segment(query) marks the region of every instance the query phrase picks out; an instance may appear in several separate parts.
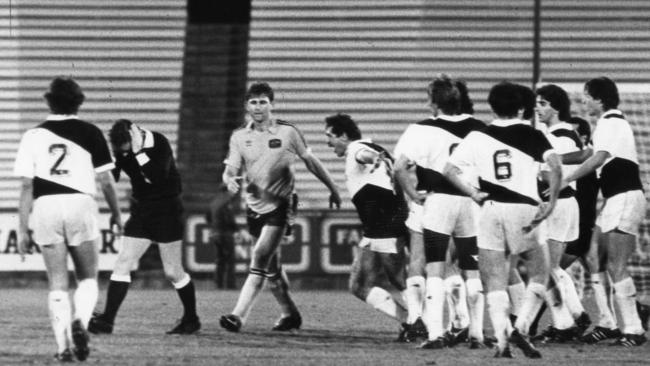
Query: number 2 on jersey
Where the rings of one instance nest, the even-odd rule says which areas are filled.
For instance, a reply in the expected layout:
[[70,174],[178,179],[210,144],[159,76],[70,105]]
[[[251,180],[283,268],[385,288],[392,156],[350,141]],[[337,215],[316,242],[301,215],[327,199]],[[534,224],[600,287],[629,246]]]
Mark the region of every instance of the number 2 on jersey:
[[495,178],[500,181],[509,180],[512,175],[512,170],[510,161],[511,157],[511,153],[507,148],[502,150],[498,150],[493,154],[493,159]]
[[64,144],[52,144],[49,148],[49,153],[54,156],[56,160],[50,169],[50,175],[64,175],[68,174],[68,170],[62,169],[59,168],[65,158],[67,154],[67,146]]

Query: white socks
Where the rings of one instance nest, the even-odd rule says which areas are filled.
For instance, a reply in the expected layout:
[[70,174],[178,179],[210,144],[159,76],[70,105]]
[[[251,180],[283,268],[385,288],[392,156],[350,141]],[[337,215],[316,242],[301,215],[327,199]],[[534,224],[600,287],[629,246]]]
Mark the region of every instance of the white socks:
[[563,300],[566,306],[573,317],[576,318],[582,314],[585,310],[578,295],[574,282],[569,274],[564,270],[560,268],[553,269],[557,281],[562,290]]
[[96,279],[92,278],[85,279],[78,282],[77,288],[74,294],[75,314],[75,319],[80,319],[84,327],[87,328],[90,319],[97,302],[98,296],[98,285]]
[[242,287],[238,300],[235,307],[232,312],[232,314],[239,316],[242,322],[245,323],[255,301],[264,284],[265,278],[262,274],[250,273]]
[[429,340],[434,340],[442,336],[444,332],[443,325],[443,310],[445,299],[445,289],[443,279],[439,277],[428,277],[426,280],[426,291],[425,306],[423,314],[423,320],[428,331]]
[[614,284],[615,294],[616,301],[619,307],[622,324],[623,326],[621,330],[624,334],[642,334],[646,331],[643,330],[641,322],[637,312],[636,303],[636,290],[632,277],[628,277]]
[[598,326],[610,329],[614,329],[618,327],[617,324],[616,319],[613,314],[613,307],[608,298],[608,294],[605,287],[608,282],[608,276],[606,272],[599,272],[591,275],[591,284],[594,294],[595,299],[599,312],[599,317]]
[[471,278],[466,281],[467,294],[467,298],[470,320],[469,327],[469,336],[475,338],[480,341],[483,341],[483,324],[484,318],[485,298],[481,281],[479,278]]
[[406,310],[399,304],[395,301],[390,293],[382,288],[378,287],[372,287],[369,291],[365,301],[375,309],[402,323],[406,322],[407,316]]
[[518,283],[512,284],[507,287],[507,290],[512,307],[511,308],[511,314],[518,316],[523,303],[524,296],[526,291],[526,287],[523,281]]
[[72,338],[71,333],[71,313],[72,311],[68,291],[56,290],[54,291],[50,291],[48,297],[48,305],[49,315],[57,344],[59,353],[70,347]]
[[453,327],[458,328],[465,328],[469,326],[470,320],[467,301],[467,292],[463,278],[458,274],[447,277],[445,280],[445,285],[448,304],[450,308],[449,315],[450,321]]
[[523,302],[514,327],[522,334],[527,336],[529,328],[540,309],[544,301],[546,290],[545,286],[539,283],[534,282],[530,282],[526,288]]
[[407,323],[412,324],[420,317],[422,317],[425,289],[425,278],[422,276],[413,276],[406,279],[406,289],[403,296],[407,307],[408,312]]
[[506,291],[494,291],[488,292],[487,297],[488,312],[494,329],[494,334],[497,339],[497,345],[501,351],[505,348],[508,341],[509,333],[510,333],[508,329],[510,324],[509,315],[509,299]]

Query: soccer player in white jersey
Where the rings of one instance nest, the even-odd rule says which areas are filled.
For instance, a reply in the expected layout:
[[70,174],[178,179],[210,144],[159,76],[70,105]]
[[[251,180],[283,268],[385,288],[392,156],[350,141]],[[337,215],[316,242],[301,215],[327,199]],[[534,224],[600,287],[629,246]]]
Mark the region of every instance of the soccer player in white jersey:
[[636,309],[636,288],[627,268],[627,261],[636,249],[636,241],[639,226],[645,215],[645,199],[640,178],[638,161],[633,132],[628,122],[618,108],[620,100],[616,84],[606,76],[589,80],[585,85],[583,101],[589,113],[599,117],[593,137],[593,155],[572,173],[566,176],[563,181],[565,185],[593,171],[598,171],[600,179],[600,187],[604,200],[604,205],[599,215],[594,233],[600,245],[592,245],[588,258],[591,268],[597,268],[598,255],[606,256],[606,268],[615,288],[615,299],[620,311],[622,331],[617,328],[614,314],[603,308],[599,301],[600,318],[598,326],[591,332],[583,337],[584,342],[594,343],[607,338],[617,338],[614,344],[628,347],[641,345],[646,342],[643,326]]
[[414,160],[410,159],[404,152],[417,138],[422,127],[416,123],[409,125],[405,131],[400,137],[395,147],[393,156],[395,156],[394,177],[406,196],[409,209],[409,213],[405,223],[409,232],[409,253],[407,271],[405,298],[408,314],[407,320],[408,330],[401,341],[412,342],[419,337],[427,338],[427,331],[421,317],[423,313],[425,293],[425,261],[422,225],[423,204],[427,192],[417,187],[417,176],[422,170],[424,163],[424,157]]
[[[522,97],[516,85],[504,81],[491,88],[488,101],[497,118],[487,128],[472,132],[457,146],[444,169],[445,176],[459,189],[481,205],[478,230],[479,264],[482,279],[486,286],[488,310],[497,340],[497,357],[512,357],[509,342],[519,347],[527,357],[538,358],[542,355],[527,339],[528,326],[543,301],[549,269],[548,256],[545,238],[538,224],[551,213],[556,204],[562,172],[559,158],[544,135],[527,122],[520,119],[523,109]],[[510,264],[510,255],[519,255],[525,262],[530,278],[519,315],[513,330],[508,318],[509,299],[506,291]],[[549,167],[550,198],[548,203],[540,203],[537,185],[537,177],[541,166],[545,161]],[[463,169],[474,169],[478,177],[478,187],[462,177]]]
[[[560,262],[565,250],[567,243],[577,240],[579,232],[579,208],[575,197],[576,187],[574,182],[560,191],[560,195],[555,210],[542,224],[546,226],[551,269],[551,276],[549,282],[549,288],[546,294],[546,304],[550,307],[553,324],[538,337],[542,340],[547,341],[565,342],[576,338],[582,334],[590,324],[590,320],[581,303],[571,276],[560,267]],[[536,110],[538,121],[547,126],[547,136],[557,154],[569,153],[582,150],[582,142],[572,126],[567,122],[570,118],[570,100],[566,92],[556,85],[548,84],[536,90]],[[563,174],[566,175],[575,169],[575,165],[563,165]],[[545,189],[544,185],[540,183],[540,189]]]
[[[98,211],[94,196],[96,192],[96,174],[111,212],[111,227],[115,226],[121,231],[122,224],[111,170],[114,166],[105,138],[99,128],[77,117],[78,108],[84,102],[84,95],[78,84],[70,78],[57,77],[51,83],[45,97],[51,112],[45,122],[27,131],[21,139],[15,163],[14,174],[22,178],[19,208],[19,252],[23,255],[29,244],[29,227],[33,228],[33,240],[41,248],[47,272],[49,285],[48,305],[50,318],[58,349],[55,357],[61,362],[73,362],[73,354],[82,362],[89,356],[89,338],[86,330],[98,297],[97,272],[99,230],[96,216]],[[67,261],[68,253],[72,257],[78,283],[73,297],[74,307],[70,304]]]
[[361,132],[352,118],[345,114],[337,114],[325,118],[328,145],[338,157],[345,158],[345,168],[346,184],[362,224],[363,236],[353,262],[350,277],[350,290],[354,295],[374,308],[403,324],[402,332],[408,330],[408,326],[404,324],[408,313],[392,296],[387,290],[379,286],[377,279],[382,272],[386,274],[388,280],[400,293],[405,291],[405,280],[404,245],[407,238],[407,230],[404,223],[408,214],[408,209],[403,195],[400,189],[394,185],[392,175],[393,159],[384,148],[368,139],[362,139]]
[[428,331],[428,338],[420,347],[428,349],[438,349],[449,345],[443,325],[443,313],[445,301],[445,289],[444,278],[450,237],[453,236],[460,267],[467,279],[467,288],[472,320],[459,329],[451,329],[460,334],[466,327],[470,327],[469,332],[475,347],[480,347],[483,341],[482,322],[482,289],[475,257],[478,253],[476,245],[476,232],[474,216],[475,206],[472,201],[448,182],[442,175],[442,170],[455,146],[471,131],[486,127],[482,122],[460,115],[460,92],[448,76],[442,74],[430,83],[428,90],[432,111],[434,116],[419,122],[420,129],[417,138],[403,148],[402,153],[412,161],[421,161],[417,185],[427,192],[422,220],[426,266],[426,295],[423,319]]
[[273,293],[281,308],[281,317],[272,329],[278,331],[287,331],[299,328],[303,321],[295,304],[289,295],[287,275],[279,264],[279,246],[295,207],[293,162],[299,157],[310,171],[330,189],[330,206],[340,207],[341,200],[336,186],[327,170],[308,147],[302,134],[295,125],[275,118],[272,113],[274,96],[274,90],[265,82],[255,82],[247,89],[245,106],[250,121],[243,127],[233,132],[230,138],[229,153],[225,161],[226,167],[223,174],[223,181],[227,186],[229,191],[236,194],[240,190],[242,176],[245,172],[246,188],[245,199],[248,206],[247,219],[250,233],[258,239],[253,249],[249,274],[242,288],[236,305],[231,314],[220,317],[220,326],[229,331],[238,332],[248,316],[255,300],[264,285],[264,281],[268,278]]

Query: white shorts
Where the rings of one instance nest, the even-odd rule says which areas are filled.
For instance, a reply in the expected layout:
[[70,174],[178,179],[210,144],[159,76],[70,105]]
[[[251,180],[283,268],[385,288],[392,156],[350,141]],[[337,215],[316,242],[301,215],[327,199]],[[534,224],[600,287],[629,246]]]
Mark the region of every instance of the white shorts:
[[369,238],[363,237],[359,244],[358,244],[360,248],[365,248],[373,252],[394,254],[398,253],[397,246],[397,238]]
[[472,237],[476,236],[476,219],[478,207],[471,198],[464,196],[451,195],[438,193],[428,196],[424,204],[424,209],[422,223],[423,228],[435,232],[461,238]]
[[604,205],[597,219],[596,225],[600,227],[601,231],[604,233],[617,229],[623,232],[633,235],[638,235],[639,226],[645,216],[646,212],[645,208],[646,202],[644,194],[641,190],[636,190],[618,194],[605,200]]
[[529,233],[524,233],[523,227],[529,225],[538,211],[538,207],[526,204],[508,203],[490,201],[486,201],[480,209],[477,243],[479,248],[501,251],[509,251],[510,254],[518,254],[533,249],[537,246],[545,244],[546,236],[542,225],[538,226]]
[[405,224],[407,228],[413,231],[418,233],[422,233],[422,226],[423,206],[415,203],[411,201],[408,202],[409,210],[409,214]]
[[561,242],[567,243],[578,239],[579,233],[579,208],[576,200],[572,197],[568,198],[558,199],[555,208],[548,218],[547,218],[540,224],[545,226],[545,230],[549,239]]
[[66,243],[70,246],[77,246],[83,242],[98,239],[100,234],[97,219],[98,207],[94,198],[86,194],[61,194],[41,196],[34,201],[31,217],[31,226],[33,230],[33,240],[37,245],[61,244]]

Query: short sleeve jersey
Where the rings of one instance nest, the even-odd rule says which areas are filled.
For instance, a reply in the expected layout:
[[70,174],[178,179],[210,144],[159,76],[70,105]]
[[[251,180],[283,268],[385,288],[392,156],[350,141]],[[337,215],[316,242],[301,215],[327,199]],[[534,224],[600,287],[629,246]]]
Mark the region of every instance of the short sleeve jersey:
[[357,160],[358,153],[364,150],[370,150],[377,153],[387,151],[382,147],[367,140],[358,140],[350,143],[347,147],[345,173],[347,186],[362,224],[364,238],[395,238],[406,234],[406,227],[404,223],[408,214],[408,210],[402,193],[395,191],[388,167],[383,163],[373,171],[373,164],[365,164]]
[[600,181],[600,185],[603,197],[608,198],[620,193],[636,190],[642,190],[642,184],[640,178],[639,167],[634,137],[630,124],[619,110],[609,110],[604,113],[597,122],[593,137],[593,148],[595,152],[604,151],[610,154],[610,156],[599,170]]
[[268,128],[263,131],[255,129],[252,122],[246,126],[233,132],[230,139],[228,155],[224,163],[240,171],[245,171],[246,181],[245,201],[250,209],[257,213],[262,214],[270,212],[277,208],[281,202],[288,200],[294,191],[295,178],[292,165],[296,157],[304,154],[307,150],[307,144],[302,134],[293,124],[279,120],[274,120]]
[[33,179],[33,192],[34,198],[46,195],[76,193],[95,195],[96,189],[95,174],[113,169],[114,165],[104,136],[99,128],[90,123],[79,120],[76,116],[50,115],[46,121],[35,128],[28,130],[22,137],[15,162],[14,175]]
[[543,133],[533,128],[526,122],[514,118],[514,120],[496,120],[489,126],[479,131],[471,132],[457,147],[452,154],[449,161],[462,170],[467,168],[474,169],[479,177],[479,188],[489,194],[488,199],[500,202],[521,203],[536,205],[540,202],[537,186],[537,178],[541,164],[549,153],[553,152],[551,144]]
[[[549,127],[547,137],[553,148],[557,154],[564,154],[582,150],[583,145],[579,136],[572,127],[571,125],[565,122],[562,122]],[[567,176],[577,169],[580,165],[562,165],[563,176]],[[576,186],[576,182],[571,182],[570,187],[575,190]]]

